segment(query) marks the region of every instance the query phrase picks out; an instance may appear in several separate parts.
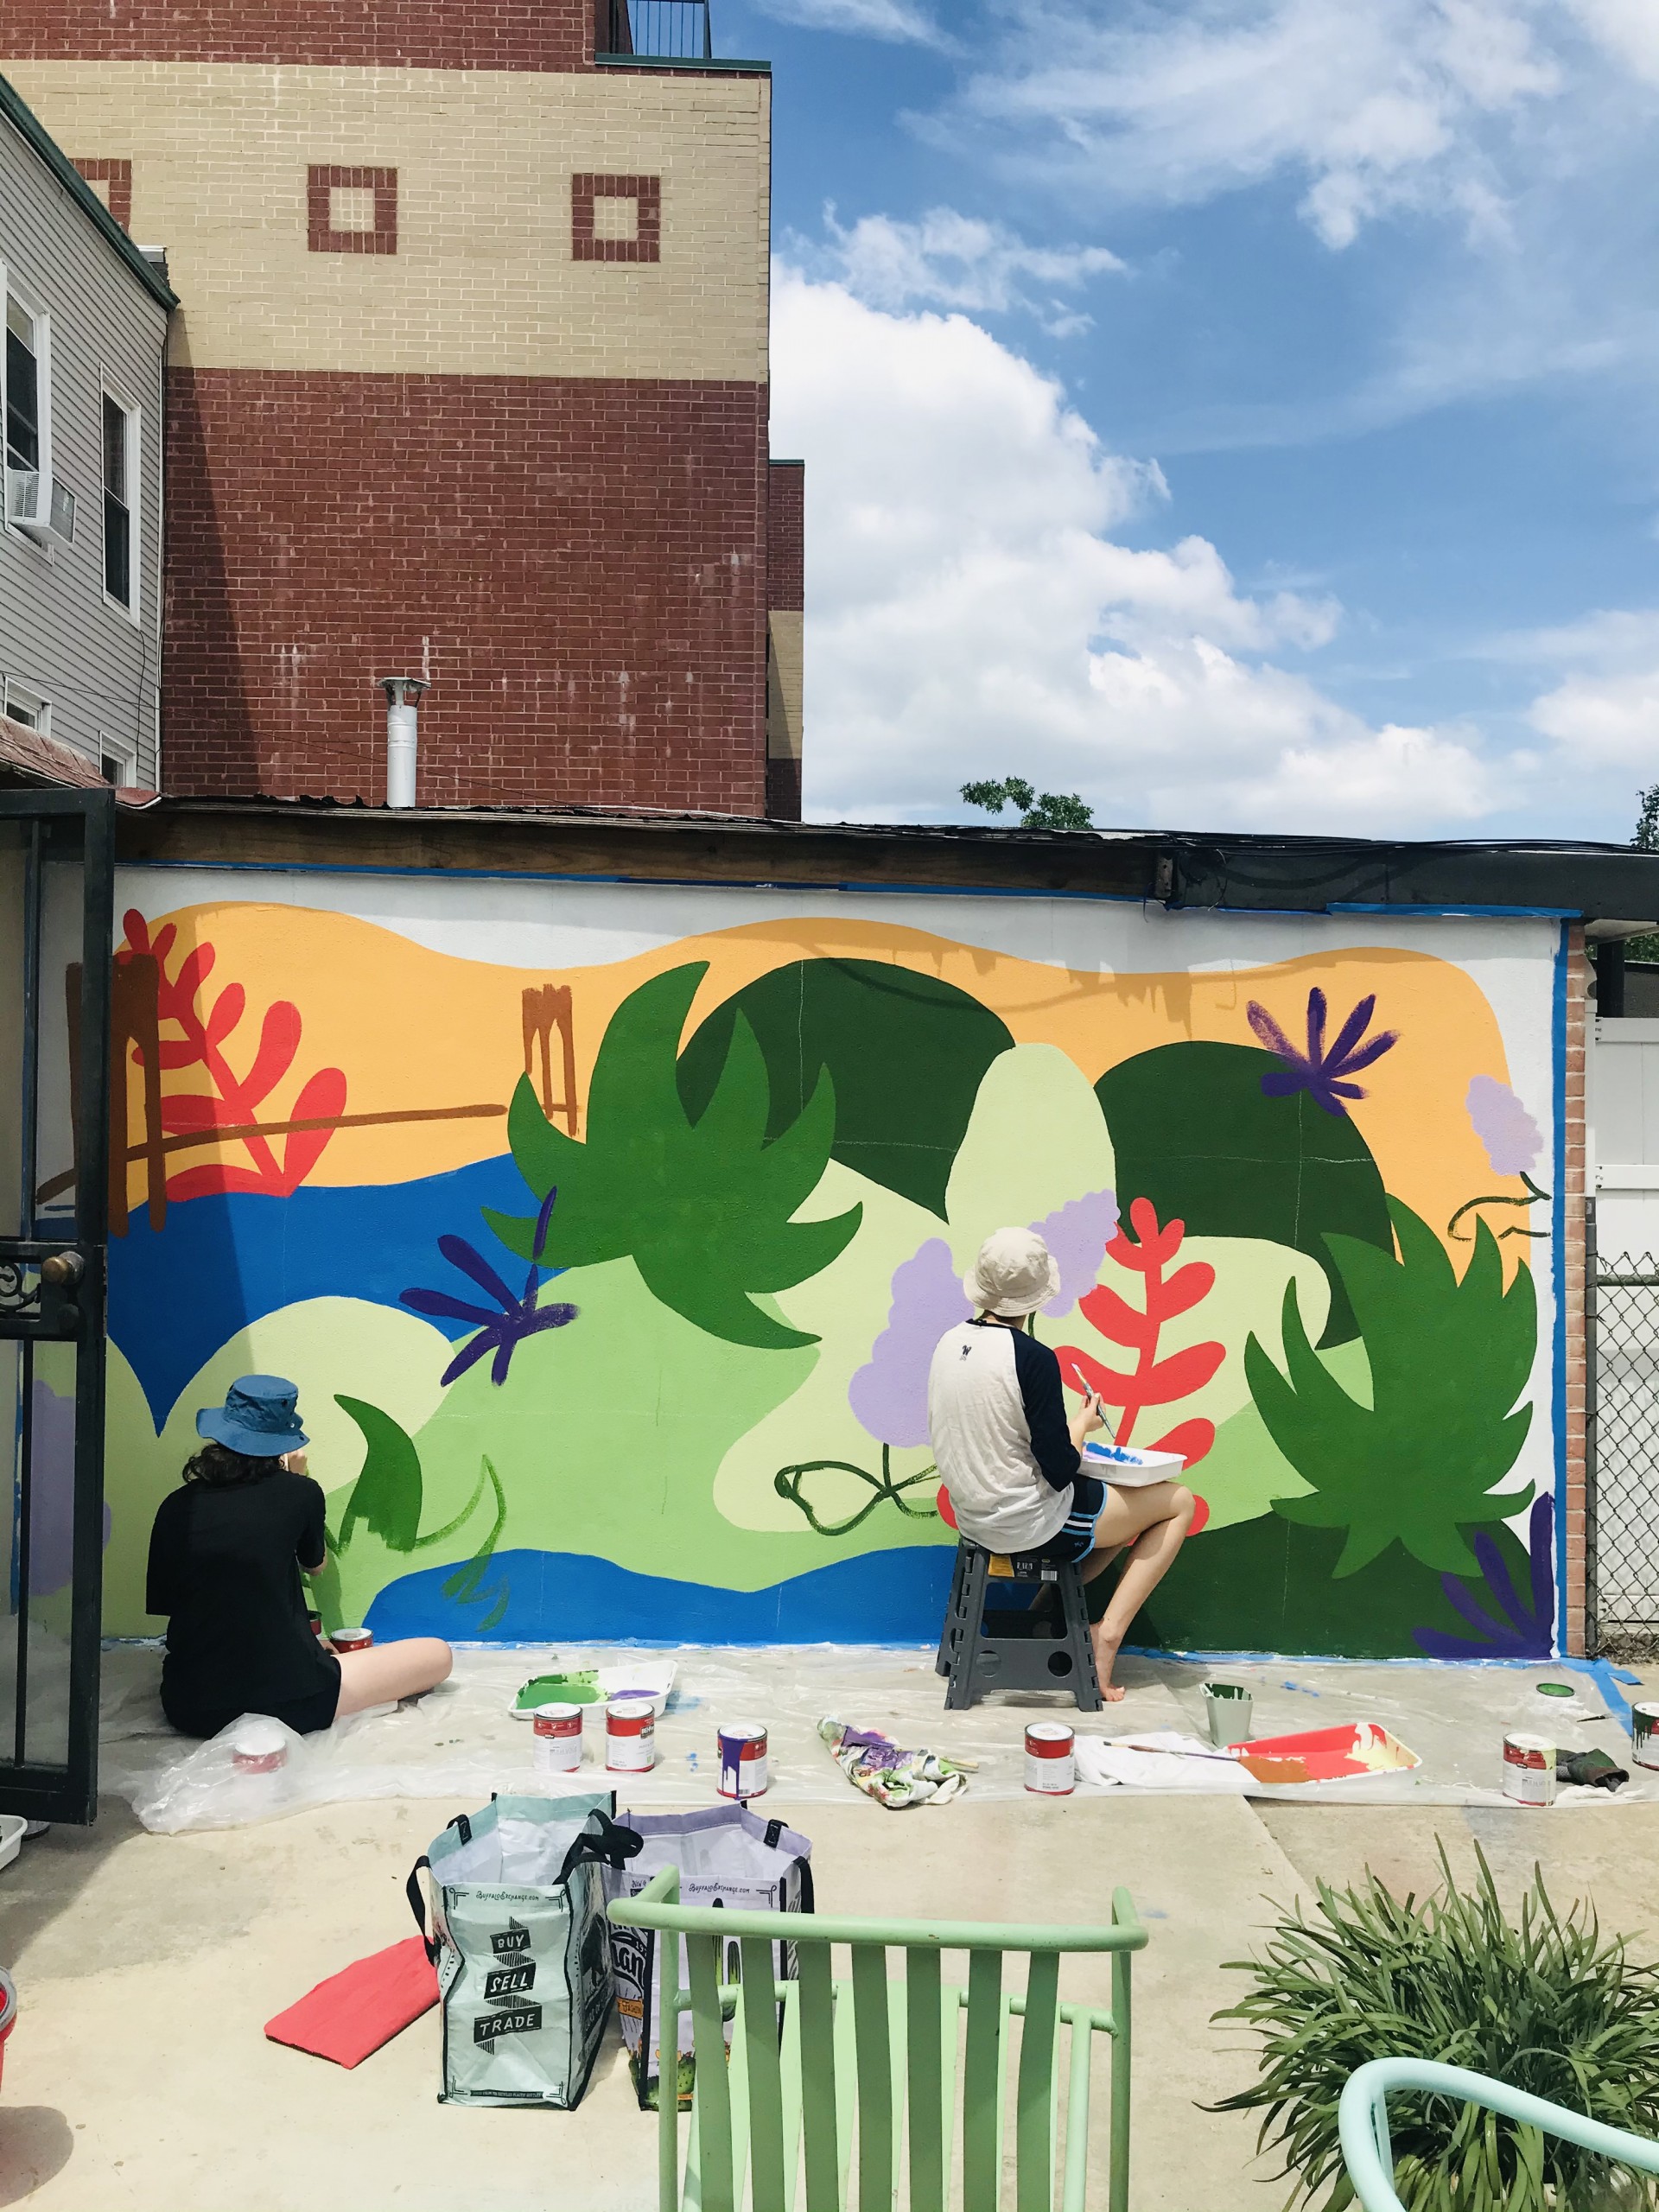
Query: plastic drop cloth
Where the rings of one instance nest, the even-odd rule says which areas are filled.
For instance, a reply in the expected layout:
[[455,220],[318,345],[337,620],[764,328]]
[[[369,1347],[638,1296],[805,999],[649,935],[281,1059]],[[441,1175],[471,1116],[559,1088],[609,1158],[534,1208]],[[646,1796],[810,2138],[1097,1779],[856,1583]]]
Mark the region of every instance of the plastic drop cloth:
[[[1501,1742],[1507,1730],[1525,1730],[1573,1748],[1599,1748],[1630,1768],[1630,1743],[1607,1671],[1562,1660],[1527,1665],[1122,1658],[1118,1672],[1128,1694],[1098,1714],[1080,1713],[1064,1694],[998,1693],[966,1713],[947,1713],[932,1650],[912,1647],[678,1648],[577,1645],[458,1648],[452,1679],[416,1703],[379,1715],[359,1715],[291,1745],[279,1787],[250,1796],[224,1751],[188,1742],[168,1729],[159,1706],[160,1649],[122,1643],[105,1652],[99,1781],[156,1831],[226,1827],[332,1802],[387,1796],[483,1802],[493,1793],[550,1796],[613,1783],[640,1808],[718,1802],[716,1729],[723,1723],[764,1724],[770,1734],[771,1788],[764,1808],[855,1802],[855,1794],[817,1733],[826,1714],[978,1765],[967,1787],[972,1798],[1024,1799],[1023,1727],[1032,1719],[1065,1719],[1087,1740],[1161,1732],[1205,1738],[1200,1683],[1211,1675],[1243,1683],[1253,1695],[1252,1733],[1259,1738],[1365,1719],[1382,1723],[1421,1758],[1415,1770],[1271,1789],[1249,1781],[1247,1796],[1306,1801],[1501,1805]],[[564,1777],[535,1773],[531,1728],[510,1710],[522,1682],[556,1666],[600,1666],[615,1681],[671,1658],[677,1669],[671,1694],[656,1727],[658,1764],[646,1775],[606,1776],[602,1707],[585,1707],[583,1765]],[[1659,1775],[1636,1767],[1621,1792],[1563,1789],[1557,1807],[1659,1800]],[[1080,1781],[1077,1801],[1118,1787],[1148,1792],[1205,1784],[1159,1780],[1161,1769],[1207,1764],[1150,1757],[1139,1779],[1120,1783]],[[1535,1684],[1552,1680],[1574,1685],[1571,1701],[1540,1696]]]

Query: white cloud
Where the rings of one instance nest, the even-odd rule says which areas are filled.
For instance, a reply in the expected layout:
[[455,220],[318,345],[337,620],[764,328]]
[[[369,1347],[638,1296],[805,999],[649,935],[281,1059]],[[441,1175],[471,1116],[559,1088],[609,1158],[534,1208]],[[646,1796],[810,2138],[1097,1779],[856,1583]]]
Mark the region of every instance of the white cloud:
[[1571,10],[1586,32],[1611,55],[1650,83],[1659,84],[1659,15],[1651,0],[1571,0]]
[[[1367,220],[1402,209],[1452,212],[1474,232],[1502,231],[1504,191],[1484,137],[1491,119],[1512,120],[1560,89],[1561,63],[1536,35],[1549,18],[1533,0],[1236,0],[1231,5],[1133,6],[1108,16],[1089,0],[1011,0],[1007,44],[964,88],[960,110],[1009,134],[1023,166],[1065,174],[1077,187],[1128,198],[1192,202],[1287,173],[1303,181],[1302,213],[1330,247],[1347,246]],[[1618,10],[1624,0],[1580,0],[1585,10]],[[942,137],[958,124],[949,113],[938,124]]]
[[1600,771],[1629,770],[1650,779],[1659,770],[1659,609],[1602,610],[1577,623],[1501,642],[1500,656],[1557,663],[1565,669],[1560,681],[1534,701],[1528,717],[1532,726],[1561,749],[1564,767],[1579,776]]
[[804,27],[873,37],[891,41],[943,43],[938,28],[929,10],[913,0],[758,0],[763,11],[779,19]]
[[1268,655],[1317,648],[1338,626],[1336,606],[1293,592],[1243,592],[1214,545],[1190,535],[1165,548],[1121,542],[1167,494],[1157,467],[1109,454],[1053,382],[961,315],[882,312],[837,285],[783,269],[773,297],[774,445],[808,459],[807,801],[812,815],[877,819],[960,817],[957,787],[969,778],[1018,772],[1046,788],[1082,791],[1103,822],[1370,831],[1434,829],[1475,819],[1492,804],[1484,759],[1468,732],[1372,728]]
[[1007,226],[938,207],[911,222],[883,214],[862,217],[848,228],[839,225],[832,205],[825,209],[826,245],[818,247],[792,238],[790,250],[798,263],[808,257],[820,272],[836,278],[861,300],[888,309],[919,303],[995,313],[1024,306],[1038,311],[1052,335],[1070,336],[1089,327],[1090,317],[1065,308],[1052,293],[1076,293],[1098,275],[1122,272],[1125,264],[1106,247],[1069,245],[1040,248],[1028,245]]

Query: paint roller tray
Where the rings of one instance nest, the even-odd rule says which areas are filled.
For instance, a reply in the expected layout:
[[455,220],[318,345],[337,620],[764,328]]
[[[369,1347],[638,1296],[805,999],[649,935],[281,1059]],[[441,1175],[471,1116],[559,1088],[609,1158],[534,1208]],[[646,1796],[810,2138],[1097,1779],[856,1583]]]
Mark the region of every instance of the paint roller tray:
[[1418,1756],[1379,1723],[1364,1721],[1240,1743],[1227,1747],[1264,1784],[1287,1784],[1356,1779],[1416,1769],[1421,1763]]
[[1176,1479],[1185,1469],[1185,1460],[1179,1453],[1154,1450],[1141,1450],[1126,1446],[1087,1444],[1080,1454],[1084,1471],[1112,1485],[1129,1488],[1147,1486],[1162,1481]]
[[597,1669],[548,1674],[531,1678],[518,1690],[512,1707],[517,1717],[531,1718],[543,1704],[559,1702],[582,1705],[599,1701],[601,1696]]
[[557,1702],[586,1705],[629,1694],[650,1698],[659,1719],[671,1695],[677,1669],[675,1662],[652,1659],[626,1659],[593,1669],[553,1669],[529,1679],[518,1692],[511,1708],[515,1718],[529,1721],[541,1705]]

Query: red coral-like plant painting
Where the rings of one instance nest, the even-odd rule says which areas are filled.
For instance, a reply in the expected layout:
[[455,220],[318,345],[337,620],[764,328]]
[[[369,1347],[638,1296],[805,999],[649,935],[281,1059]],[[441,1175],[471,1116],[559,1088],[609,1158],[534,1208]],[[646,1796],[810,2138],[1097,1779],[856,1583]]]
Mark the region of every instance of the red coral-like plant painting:
[[[1078,1300],[1079,1308],[1100,1335],[1136,1354],[1132,1372],[1118,1372],[1074,1345],[1057,1348],[1064,1379],[1074,1391],[1094,1390],[1108,1406],[1122,1409],[1115,1428],[1118,1442],[1128,1445],[1142,1411],[1173,1404],[1201,1389],[1215,1376],[1226,1354],[1219,1341],[1201,1342],[1160,1357],[1160,1342],[1166,1325],[1196,1307],[1214,1287],[1215,1269],[1200,1260],[1174,1266],[1185,1231],[1180,1219],[1160,1226],[1152,1202],[1137,1197],[1128,1209],[1135,1237],[1122,1227],[1106,1249],[1106,1258],[1143,1278],[1143,1302],[1139,1308],[1103,1282]],[[1153,1448],[1180,1453],[1190,1468],[1206,1455],[1215,1442],[1214,1423],[1197,1416],[1180,1422],[1157,1439]]]
[[[303,1084],[289,1114],[274,1128],[259,1124],[260,1109],[290,1070],[298,1052],[302,1025],[299,1009],[286,1001],[273,1001],[263,1018],[257,1046],[245,1074],[238,1075],[229,1056],[228,1045],[247,1010],[243,985],[229,982],[204,1007],[203,993],[216,957],[213,944],[201,941],[183,954],[170,976],[168,964],[178,935],[175,924],[164,924],[151,939],[143,916],[131,910],[123,918],[127,941],[117,961],[153,958],[157,970],[158,1057],[162,1070],[200,1069],[212,1088],[207,1090],[167,1090],[160,1101],[162,1128],[168,1137],[245,1144],[251,1165],[204,1162],[168,1177],[167,1196],[177,1200],[226,1192],[254,1192],[287,1197],[307,1178],[333,1135],[346,1102],[346,1077],[338,1067],[320,1069]],[[134,1065],[143,1065],[143,1046],[133,1048]],[[284,1136],[279,1154],[271,1137]]]

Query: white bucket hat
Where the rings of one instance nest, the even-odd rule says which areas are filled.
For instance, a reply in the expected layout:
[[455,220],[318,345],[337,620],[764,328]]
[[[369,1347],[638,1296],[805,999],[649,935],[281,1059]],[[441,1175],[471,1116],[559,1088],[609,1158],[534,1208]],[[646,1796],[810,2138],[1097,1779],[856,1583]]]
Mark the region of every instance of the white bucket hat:
[[973,1268],[963,1278],[963,1288],[976,1309],[1007,1319],[1029,1314],[1057,1295],[1060,1288],[1060,1270],[1040,1234],[1030,1228],[1007,1227],[997,1230],[983,1243]]

